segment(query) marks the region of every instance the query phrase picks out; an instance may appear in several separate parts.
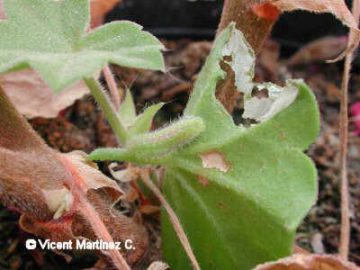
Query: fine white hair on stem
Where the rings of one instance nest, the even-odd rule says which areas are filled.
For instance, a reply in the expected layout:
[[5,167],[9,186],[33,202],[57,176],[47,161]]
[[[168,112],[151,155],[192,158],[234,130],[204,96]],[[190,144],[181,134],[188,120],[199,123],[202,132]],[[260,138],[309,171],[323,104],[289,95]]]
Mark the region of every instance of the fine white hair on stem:
[[158,188],[153,182],[150,178],[150,170],[142,170],[141,178],[144,183],[154,194],[160,202],[168,214],[171,223],[187,255],[191,262],[192,266],[194,270],[201,270],[200,266],[194,254],[189,241],[176,214],[161,192]]
[[[114,242],[114,241],[108,230],[99,216],[94,208],[86,199],[82,198],[81,205],[79,209],[83,217],[87,219],[97,237],[107,242]],[[123,270],[131,270],[130,266],[127,263],[125,259],[119,251],[115,249],[111,249],[107,252],[102,252],[109,256],[113,264],[116,269]]]
[[108,87],[112,101],[116,111],[119,111],[120,106],[121,102],[121,98],[119,92],[114,76],[109,66],[107,64],[103,69],[103,71],[104,77]]
[[[340,110],[340,142],[341,176],[340,192],[341,194],[341,226],[339,250],[340,255],[345,261],[348,257],[349,252],[350,236],[351,227],[350,220],[349,206],[350,202],[349,198],[348,175],[347,166],[348,144],[348,128],[349,124],[348,113],[348,92],[351,67],[354,50],[351,50],[346,56],[344,66],[343,77],[341,89],[342,90]],[[355,0],[353,3],[352,12],[356,22],[359,22],[360,10],[360,0]],[[359,41],[358,37],[359,33],[353,29],[350,29],[349,46],[356,40]],[[357,43],[354,47],[358,47]]]

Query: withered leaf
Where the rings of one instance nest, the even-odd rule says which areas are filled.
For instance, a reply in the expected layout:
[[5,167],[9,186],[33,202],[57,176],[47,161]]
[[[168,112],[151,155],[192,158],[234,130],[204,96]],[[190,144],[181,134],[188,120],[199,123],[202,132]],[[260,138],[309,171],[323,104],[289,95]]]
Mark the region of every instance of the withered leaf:
[[[119,241],[123,242],[130,238],[133,242],[134,250],[130,250],[122,251],[124,256],[129,264],[133,264],[139,261],[144,255],[147,250],[149,243],[147,232],[144,226],[140,225],[140,220],[135,220],[123,215],[118,211],[109,207],[112,205],[112,201],[105,189],[96,191],[92,190],[88,192],[88,199],[97,211],[100,217],[106,226],[114,241]],[[82,215],[76,212],[70,216],[64,216],[59,219],[45,222],[38,221],[28,215],[23,215],[20,220],[21,227],[26,231],[45,239],[51,239],[54,241],[64,241],[73,240],[77,238],[85,238],[95,242],[97,238],[90,223],[93,221],[87,219]]]
[[90,189],[98,190],[101,189],[106,189],[109,195],[113,202],[117,201],[123,193],[119,186],[112,180],[100,172],[96,164],[90,161],[86,160],[86,153],[79,151],[75,151],[65,154],[60,154],[63,163],[65,162],[66,166],[70,166],[72,167],[67,169],[71,170],[75,169],[77,174],[85,181],[80,185],[83,185],[86,192]]
[[262,18],[266,18],[270,16],[274,13],[273,7],[282,12],[285,12],[297,10],[303,10],[316,13],[331,13],[345,25],[349,27],[351,31],[350,32],[349,43],[344,51],[337,55],[335,59],[328,59],[333,61],[337,61],[343,58],[347,54],[354,50],[358,46],[360,39],[360,32],[358,26],[358,19],[354,17],[348,8],[343,0],[294,0],[290,1],[286,0],[262,0],[258,3],[257,3],[251,7],[253,11],[258,17]]
[[23,213],[29,214],[39,220],[50,220],[55,212],[51,211],[46,202],[46,191],[60,191],[64,189],[63,181],[70,178],[70,174],[65,169],[57,156],[36,134],[22,117],[18,113],[12,105],[2,89],[0,89],[0,135],[0,162],[1,166],[0,175],[0,199],[3,204],[14,207]]
[[308,255],[301,254],[297,254],[290,257],[282,259],[278,261],[263,264],[256,267],[255,270],[360,270],[355,264],[342,260],[340,257],[332,255],[316,255],[312,254]]
[[57,116],[60,111],[74,103],[74,101],[82,97],[90,92],[82,82],[81,82],[74,85],[57,94],[54,93],[40,77],[36,72],[30,69],[14,72],[13,72],[0,76],[0,83],[8,96],[19,112],[30,119],[36,117],[52,118]]
[[96,221],[92,220],[82,211],[84,202],[91,206],[114,240],[121,241],[132,239],[137,250],[125,253],[129,263],[136,263],[144,254],[148,244],[148,238],[146,230],[141,224],[140,220],[127,217],[111,208],[123,193],[116,183],[99,172],[93,163],[86,162],[84,154],[80,152],[75,152],[67,154],[60,154],[48,147],[16,110],[0,87],[0,162],[1,166],[0,175],[0,202],[6,206],[14,208],[23,214],[20,223],[23,229],[38,236],[56,241],[63,241],[79,237],[83,237],[94,240],[100,237],[93,225]]
[[328,36],[316,40],[311,42],[300,49],[287,61],[287,66],[292,66],[308,64],[315,62],[324,62],[328,60],[334,59],[342,53],[346,49],[348,41],[346,37],[342,36],[338,37],[336,36]]
[[331,13],[336,17],[345,25],[351,28],[358,30],[358,25],[352,14],[347,7],[343,0],[292,0],[291,1],[285,0],[263,0],[259,3],[270,3],[281,11],[286,12],[286,11],[303,10],[312,12],[317,13]]

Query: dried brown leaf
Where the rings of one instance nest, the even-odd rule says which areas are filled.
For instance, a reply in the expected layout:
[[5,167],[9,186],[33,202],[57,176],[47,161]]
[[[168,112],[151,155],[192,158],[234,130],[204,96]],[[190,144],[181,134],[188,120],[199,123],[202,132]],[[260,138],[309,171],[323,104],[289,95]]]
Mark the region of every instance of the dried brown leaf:
[[287,65],[290,66],[302,65],[311,63],[316,62],[324,62],[335,58],[339,56],[346,48],[348,43],[348,39],[343,36],[339,37],[333,36],[327,36],[329,37],[324,37],[309,43],[303,47],[297,52],[288,60]]
[[64,90],[58,94],[55,94],[40,77],[35,71],[29,69],[10,73],[0,76],[0,84],[4,89],[8,96],[19,112],[29,118],[39,117],[50,118],[56,117],[60,111],[74,103],[74,101],[89,93],[88,89],[82,82],[77,84]]
[[96,190],[103,189],[107,189],[108,195],[110,195],[112,202],[116,202],[124,193],[117,184],[117,183],[100,172],[96,164],[90,161],[86,160],[86,154],[81,151],[75,151],[65,154],[61,154],[62,159],[70,165],[76,168],[77,172],[82,178],[84,181],[84,188],[85,192],[91,189]]
[[117,170],[118,165],[115,163],[111,163],[109,166],[109,170],[113,178],[123,183],[128,182],[134,181],[140,177],[140,173],[138,168],[134,167],[128,167],[124,169]]
[[279,261],[267,263],[257,266],[254,270],[360,270],[355,264],[345,261],[344,261],[337,256],[331,255],[311,255],[297,254],[287,258],[281,259]]
[[[336,57],[335,61],[339,60],[343,58],[349,53],[350,53],[358,46],[360,38],[360,32],[358,27],[358,23],[351,12],[346,5],[344,0],[294,0],[290,1],[286,0],[260,0],[260,5],[270,4],[278,9],[283,12],[287,12],[297,10],[303,10],[316,13],[331,13],[345,25],[354,30],[350,37],[350,41],[346,49],[341,54]],[[262,18],[264,13],[267,13],[263,11],[262,13],[255,13]],[[269,12],[272,10],[268,7]],[[259,5],[258,2],[255,6]]]
[[[137,250],[127,252],[124,254],[130,263],[136,263],[144,254],[148,245],[148,238],[146,230],[139,221],[125,216],[111,208],[123,193],[116,183],[99,172],[94,164],[85,160],[85,155],[79,151],[68,154],[57,153],[46,145],[31,128],[29,124],[23,119],[0,88],[0,161],[1,165],[0,176],[0,201],[5,205],[16,209],[23,214],[20,223],[23,229],[44,238],[49,238],[55,241],[64,241],[78,237],[85,237],[93,240],[97,239],[123,241],[131,238]],[[117,253],[118,262],[123,258]]]
[[0,88],[0,135],[0,162],[1,166],[0,175],[0,201],[5,205],[14,207],[21,212],[31,215],[40,220],[47,220],[51,219],[54,213],[47,204],[46,196],[46,192],[53,191],[60,191],[64,189],[63,180],[69,178],[70,174],[64,169],[60,160],[51,149],[47,147],[44,143],[21,117],[11,104],[4,92]]
[[336,17],[345,25],[351,28],[358,30],[358,25],[352,14],[345,4],[345,1],[341,0],[291,0],[292,1],[284,0],[262,0],[261,3],[270,3],[276,7],[280,10],[284,12],[289,11],[299,10],[303,10],[318,13],[331,13]]

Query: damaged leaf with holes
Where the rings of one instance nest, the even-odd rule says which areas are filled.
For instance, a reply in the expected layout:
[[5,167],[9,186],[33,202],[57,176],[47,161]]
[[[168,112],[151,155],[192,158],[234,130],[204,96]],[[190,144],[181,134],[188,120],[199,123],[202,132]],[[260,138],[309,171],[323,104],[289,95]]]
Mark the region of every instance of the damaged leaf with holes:
[[[300,81],[289,81],[284,89],[272,84],[252,84],[254,56],[250,48],[239,31],[230,26],[219,37],[196,83],[193,93],[184,115],[201,117],[206,125],[205,131],[190,145],[166,160],[166,174],[164,182],[164,192],[181,220],[198,260],[204,269],[246,269],[250,269],[262,262],[274,260],[291,254],[297,227],[316,199],[317,187],[316,181],[317,175],[313,163],[303,152],[315,139],[319,130],[319,113],[313,94],[305,84]],[[226,75],[219,65],[225,54],[233,56],[230,64],[236,75],[236,85],[244,94],[245,111],[243,116],[255,119],[259,123],[247,128],[235,125],[231,117],[215,97],[216,84]],[[174,239],[174,233],[164,213],[163,236],[164,255],[173,269],[189,269],[189,264],[184,253]],[[251,95],[252,88],[267,88],[268,98],[258,98]],[[249,68],[243,72],[239,71],[242,65]]]
[[[317,193],[317,174],[313,163],[303,152],[315,139],[319,131],[319,114],[317,104],[311,90],[300,80],[290,80],[284,88],[270,83],[257,84],[253,83],[255,56],[242,34],[232,24],[218,36],[210,55],[198,78],[184,114],[184,118],[179,120],[196,119],[199,130],[192,129],[194,137],[176,147],[171,138],[185,132],[187,126],[183,125],[181,129],[176,130],[177,122],[152,133],[156,141],[155,133],[168,134],[164,137],[159,136],[157,143],[163,147],[161,155],[150,154],[160,149],[146,149],[149,153],[142,155],[128,147],[121,149],[104,149],[95,151],[90,157],[100,160],[110,153],[111,159],[126,160],[140,163],[161,164],[166,168],[163,191],[181,221],[198,261],[203,269],[251,269],[260,263],[277,259],[291,254],[297,227],[315,201]],[[220,65],[223,60],[234,70],[236,87],[244,94],[244,118],[250,118],[254,124],[247,126],[235,125],[232,118],[216,98],[215,91],[218,83],[226,76]],[[178,240],[165,211],[162,217],[162,238],[164,257],[174,270],[191,269],[190,263]],[[255,95],[256,91],[267,91],[265,97]],[[144,135],[143,140],[138,139],[139,144],[144,143],[150,135]]]

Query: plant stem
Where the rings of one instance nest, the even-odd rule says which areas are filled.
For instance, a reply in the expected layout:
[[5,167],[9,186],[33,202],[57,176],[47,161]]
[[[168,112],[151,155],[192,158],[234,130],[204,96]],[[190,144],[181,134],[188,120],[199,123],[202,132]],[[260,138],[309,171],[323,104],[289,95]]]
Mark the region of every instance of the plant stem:
[[107,120],[121,143],[125,143],[127,139],[128,134],[124,126],[123,126],[115,109],[109,98],[98,81],[92,77],[82,79],[90,90],[91,93],[103,111]]
[[129,161],[131,158],[131,156],[127,150],[128,149],[120,148],[99,148],[95,150],[88,156],[91,160],[96,161],[112,160],[113,161]]
[[348,142],[348,84],[350,75],[349,74],[351,67],[351,59],[347,56],[345,60],[343,79],[342,86],[341,100],[340,117],[340,138],[341,146],[340,144],[341,174],[341,182],[340,186],[341,200],[341,226],[340,239],[339,252],[341,256],[345,259],[347,259],[349,247],[350,231],[349,208],[349,200],[348,179],[347,164]]
[[[218,28],[218,33],[227,27],[230,22],[235,22],[237,29],[241,30],[245,37],[256,53],[259,53],[265,40],[270,32],[276,20],[271,20],[260,18],[252,11],[251,6],[259,2],[256,0],[225,0],[220,22]],[[217,97],[230,114],[232,112],[237,102],[237,98],[239,97],[239,93],[234,85],[235,79],[233,71],[229,67],[225,66],[225,71],[227,72],[227,76],[223,83],[217,88]]]
[[218,28],[218,33],[223,30],[228,26],[230,22],[235,22],[238,29],[242,31],[245,37],[256,53],[260,52],[260,51],[265,40],[269,34],[275,21],[276,20],[272,20],[260,18],[252,11],[251,6],[259,2],[256,0],[225,0],[222,13],[220,22]]
[[[85,195],[80,197],[79,210],[84,218],[86,218],[93,229],[94,232],[98,238],[110,243],[114,242],[114,241],[108,230],[92,205],[86,200]],[[108,254],[112,261],[115,267],[120,270],[131,270],[130,266],[129,266],[124,258],[118,250],[114,249],[109,249]]]
[[121,100],[118,88],[113,74],[109,66],[108,65],[103,68],[103,73],[110,92],[112,101],[116,111],[118,112],[120,107]]
[[[349,198],[348,175],[347,167],[348,145],[348,128],[349,124],[348,111],[348,92],[352,59],[353,59],[353,49],[346,56],[344,66],[342,85],[342,91],[340,109],[340,140],[341,144],[340,147],[341,169],[341,183],[340,187],[341,199],[341,224],[340,241],[339,250],[340,256],[347,261],[349,251],[350,235],[351,229],[349,209]],[[360,7],[360,1],[357,0],[353,2],[352,12],[357,22],[359,21]],[[350,47],[358,34],[352,29],[350,29],[349,45]]]
[[[110,243],[115,241],[101,218],[98,211],[100,210],[100,207],[98,210],[88,201],[87,194],[88,188],[82,175],[79,169],[72,165],[68,159],[62,157],[62,162],[71,174],[71,178],[67,179],[69,182],[66,183],[75,199],[74,199],[77,203],[76,207],[79,212],[82,216],[88,223],[91,227],[93,232],[97,238]],[[115,249],[110,249],[106,252],[102,251],[105,255],[109,256],[116,269],[123,270],[131,270],[125,259],[122,255],[119,250]]]
[[149,171],[144,170],[141,176],[141,178],[144,183],[154,194],[160,202],[165,209],[169,216],[170,221],[189,259],[190,260],[194,270],[201,270],[200,266],[193,252],[189,241],[176,214],[155,184],[151,180],[149,175]]

